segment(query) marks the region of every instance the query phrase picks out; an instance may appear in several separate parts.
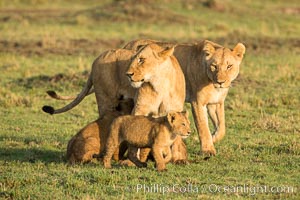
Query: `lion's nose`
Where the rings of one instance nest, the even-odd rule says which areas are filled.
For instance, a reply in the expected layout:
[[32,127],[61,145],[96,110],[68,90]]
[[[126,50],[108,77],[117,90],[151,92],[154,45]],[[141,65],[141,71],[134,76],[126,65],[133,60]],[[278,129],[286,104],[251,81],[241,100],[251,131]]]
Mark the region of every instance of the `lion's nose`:
[[217,80],[216,82],[221,85],[227,81],[224,80]]
[[130,78],[135,74],[132,72],[127,72],[126,75]]

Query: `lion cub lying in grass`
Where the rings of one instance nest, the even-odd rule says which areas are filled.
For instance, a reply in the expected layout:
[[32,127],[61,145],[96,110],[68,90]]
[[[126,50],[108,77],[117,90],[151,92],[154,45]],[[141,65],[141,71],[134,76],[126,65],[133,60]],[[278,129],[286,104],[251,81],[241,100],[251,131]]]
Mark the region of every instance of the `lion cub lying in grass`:
[[128,157],[137,167],[146,167],[147,164],[138,160],[137,155],[138,148],[146,148],[144,147],[152,148],[152,152],[156,163],[156,167],[158,171],[162,171],[166,169],[166,163],[170,161],[172,157],[170,147],[177,137],[187,138],[191,132],[190,125],[187,112],[169,112],[167,116],[156,118],[141,116],[128,115],[119,117],[112,122],[106,145],[106,153],[103,160],[105,168],[111,168],[111,158],[121,142],[126,141],[128,145]]
[[[103,118],[97,120],[87,125],[74,136],[70,140],[67,147],[67,159],[70,164],[81,163],[85,163],[91,161],[95,155],[102,153],[105,148],[110,126],[113,120],[121,115],[130,114],[133,108],[134,104],[132,98],[127,100],[120,100],[119,104],[115,111],[111,111],[106,113]],[[114,153],[114,159],[117,160],[119,159],[119,148]]]

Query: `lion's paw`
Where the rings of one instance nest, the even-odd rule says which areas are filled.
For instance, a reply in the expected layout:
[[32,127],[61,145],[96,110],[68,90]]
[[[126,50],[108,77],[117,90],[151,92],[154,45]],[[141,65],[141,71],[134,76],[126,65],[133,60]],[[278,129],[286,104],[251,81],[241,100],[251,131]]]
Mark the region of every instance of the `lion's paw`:
[[146,168],[147,167],[147,163],[146,162],[143,162],[139,163],[138,167],[142,168]]
[[211,157],[216,155],[216,151],[214,147],[213,146],[210,148],[203,148],[202,150],[202,154],[205,158],[206,159],[210,158]]
[[188,162],[190,161],[186,160],[180,159],[182,160],[177,160],[173,161],[174,164],[179,165],[186,165],[190,163]]
[[130,166],[128,167],[137,166],[135,164],[128,159],[127,160],[123,160],[119,161],[119,164],[125,166]]

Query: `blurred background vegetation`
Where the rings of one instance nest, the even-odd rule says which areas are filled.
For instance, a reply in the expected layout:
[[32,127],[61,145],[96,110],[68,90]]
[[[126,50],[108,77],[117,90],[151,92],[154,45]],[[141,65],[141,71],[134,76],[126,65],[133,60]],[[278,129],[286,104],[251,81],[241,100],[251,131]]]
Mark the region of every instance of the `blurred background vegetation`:
[[246,0],[242,3],[232,0],[177,0],[173,1],[169,0],[156,1],[152,0],[104,0],[100,1],[92,0],[85,1],[33,0],[2,0],[0,4],[1,35],[2,40],[18,42],[22,45],[25,41],[32,42],[45,48],[62,48],[62,50],[86,44],[83,49],[77,51],[86,52],[94,43],[94,48],[105,48],[109,46],[118,47],[125,42],[138,38],[149,38],[184,42],[205,39],[210,39],[226,45],[242,41],[249,47],[257,49],[277,48],[287,42],[293,46],[299,45],[299,2],[295,0],[284,1],[278,0],[255,1],[251,0]]

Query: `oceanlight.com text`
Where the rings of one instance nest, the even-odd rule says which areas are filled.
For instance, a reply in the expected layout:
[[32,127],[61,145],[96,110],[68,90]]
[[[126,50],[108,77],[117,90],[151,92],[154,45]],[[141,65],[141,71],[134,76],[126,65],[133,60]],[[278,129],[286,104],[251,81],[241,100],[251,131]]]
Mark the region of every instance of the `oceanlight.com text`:
[[193,184],[188,184],[184,185],[176,184],[139,184],[126,188],[132,192],[143,193],[160,193],[164,195],[170,193],[224,193],[228,194],[232,193],[241,194],[247,194],[251,196],[254,196],[258,194],[269,194],[290,193],[295,193],[297,188],[290,186],[278,186],[256,185],[250,185],[246,184],[236,185],[229,185],[207,184],[208,185],[203,184],[199,185]]

